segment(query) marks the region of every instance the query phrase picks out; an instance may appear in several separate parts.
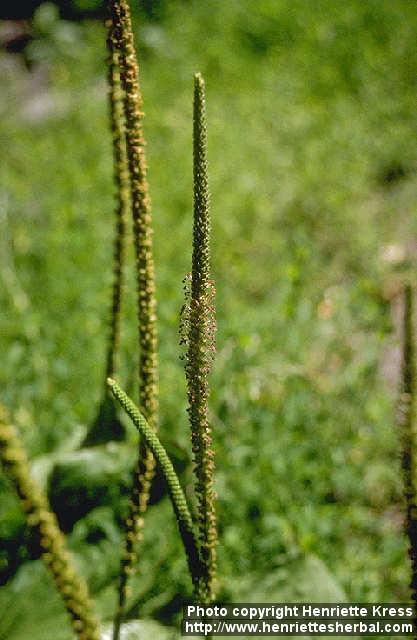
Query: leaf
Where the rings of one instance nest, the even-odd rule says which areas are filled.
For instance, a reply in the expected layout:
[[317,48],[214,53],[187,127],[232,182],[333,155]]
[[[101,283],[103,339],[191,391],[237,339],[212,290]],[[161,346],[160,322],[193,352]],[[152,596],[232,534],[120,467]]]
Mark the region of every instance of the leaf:
[[275,569],[265,576],[252,575],[230,581],[226,585],[231,597],[234,601],[263,602],[346,602],[346,595],[334,576],[321,559],[312,554],[302,554],[291,560],[282,566]]
[[42,488],[46,489],[49,476],[52,471],[54,466],[78,450],[85,435],[86,429],[84,425],[78,424],[73,427],[70,435],[66,437],[60,442],[58,447],[53,451],[36,457],[31,460],[31,474],[36,481]]
[[5,491],[0,488],[0,584],[2,584],[14,571],[22,556],[27,554],[25,542],[25,537],[26,525],[23,513],[17,497],[12,492],[9,487],[5,487]]
[[116,513],[120,508],[120,496],[130,485],[130,471],[133,466],[135,453],[130,446],[113,443],[99,447],[85,448],[64,457],[56,464],[49,478],[49,488],[48,495],[52,509],[56,512],[60,525],[65,532],[71,530],[75,523],[97,506],[112,506]]
[[[142,640],[176,640],[182,637],[179,631],[170,627],[166,627],[156,622],[149,620],[135,620],[122,625],[121,629],[120,640],[138,640],[139,638]],[[103,632],[101,640],[112,640],[112,635],[113,627],[109,625]]]
[[[312,554],[302,554],[291,560],[281,567],[275,569],[265,576],[257,576],[253,575],[228,582],[226,586],[231,600],[236,602],[271,603],[293,603],[314,602],[318,603],[333,602],[347,602],[346,595],[334,576],[321,559]],[[301,636],[305,638],[310,638],[310,636]]]
[[15,576],[7,585],[0,588],[0,640],[49,640],[74,640],[69,619],[62,602],[51,581],[41,561],[35,561],[24,564]]
[[126,437],[126,430],[123,424],[119,419],[117,410],[113,398],[106,393],[106,394],[99,407],[98,413],[89,430],[83,443],[83,447],[91,446],[95,446],[112,441],[123,441]]
[[[76,524],[70,538],[70,544],[71,550],[76,557],[77,565],[87,580],[91,591],[95,595],[113,582],[118,574],[120,563],[121,535],[113,516],[113,510],[109,507],[100,507],[90,512],[87,516]],[[113,609],[116,603],[111,603]]]

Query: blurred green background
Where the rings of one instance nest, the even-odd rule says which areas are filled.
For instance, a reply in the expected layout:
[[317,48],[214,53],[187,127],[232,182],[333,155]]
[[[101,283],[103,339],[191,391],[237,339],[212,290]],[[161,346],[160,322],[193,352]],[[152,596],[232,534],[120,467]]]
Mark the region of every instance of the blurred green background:
[[[410,0],[257,0],[161,0],[133,7],[146,115],[145,128],[154,219],[160,338],[161,435],[175,461],[187,490],[191,490],[189,431],[178,332],[183,280],[190,268],[192,216],[192,74],[201,70],[207,85],[213,228],[213,269],[216,283],[218,324],[216,365],[212,375],[211,411],[216,454],[219,530],[219,598],[224,600],[409,601],[409,569],[403,532],[399,442],[395,424],[401,314],[401,280],[414,272],[417,253],[416,48],[417,13]],[[45,486],[105,618],[111,618],[114,609],[120,531],[137,437],[129,425],[126,443],[79,450],[81,440],[96,415],[102,389],[112,267],[113,201],[111,139],[108,129],[105,75],[105,34],[101,19],[64,20],[54,5],[42,4],[28,22],[2,22],[0,137],[3,153],[0,190],[0,305],[1,396],[28,447],[35,475]],[[183,601],[190,596],[189,579],[170,504],[159,481],[148,516],[128,616],[143,616],[175,625]],[[50,620],[63,613],[29,543],[18,503],[7,481],[1,476],[0,525],[0,605],[5,613],[11,595],[27,594],[32,589],[51,606]],[[137,350],[133,258],[130,254],[119,381],[136,397]],[[23,620],[31,611],[0,625],[0,638],[19,639]],[[24,48],[13,54],[12,29],[23,31]],[[77,3],[79,12],[101,10],[94,3]],[[58,637],[44,630],[41,639]]]

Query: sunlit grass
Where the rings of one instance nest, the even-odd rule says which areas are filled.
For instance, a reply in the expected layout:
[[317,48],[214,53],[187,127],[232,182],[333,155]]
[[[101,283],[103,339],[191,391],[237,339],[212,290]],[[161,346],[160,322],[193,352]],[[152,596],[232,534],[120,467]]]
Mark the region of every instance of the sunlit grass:
[[[336,3],[324,0],[307,7],[305,1],[210,2],[170,3],[161,22],[137,21],[146,117],[145,128],[155,226],[155,248],[160,317],[161,415],[166,435],[181,446],[187,443],[185,389],[178,348],[178,326],[182,295],[181,281],[189,269],[192,217],[191,108],[192,74],[200,69],[207,83],[213,230],[213,263],[218,309],[218,357],[212,380],[211,408],[217,460],[220,536],[219,560],[225,593],[232,593],[237,576],[264,576],[301,551],[320,556],[352,601],[407,599],[408,568],[400,514],[400,467],[394,421],[395,386],[382,379],[379,366],[391,332],[389,298],[394,295],[399,272],[415,262],[416,203],[415,33],[417,18],[407,0]],[[50,80],[29,92],[30,75],[22,67],[6,75],[6,88],[1,98],[1,137],[7,156],[1,170],[1,270],[16,284],[0,288],[3,401],[23,431],[33,456],[63,447],[80,425],[87,425],[101,389],[111,271],[112,229],[111,139],[107,131],[103,31],[98,23],[71,26],[76,47],[60,47],[45,34],[40,41]],[[136,348],[134,274],[129,273],[128,319],[123,328],[124,384],[135,391],[136,364],[129,355]],[[186,589],[178,546],[165,549],[162,573],[156,572],[151,592],[165,591],[167,582]],[[163,519],[164,502],[152,508],[144,542],[150,565],[158,562],[152,523]],[[57,108],[39,118],[29,115],[38,96],[49,96]],[[403,247],[407,258],[396,262],[386,246]]]

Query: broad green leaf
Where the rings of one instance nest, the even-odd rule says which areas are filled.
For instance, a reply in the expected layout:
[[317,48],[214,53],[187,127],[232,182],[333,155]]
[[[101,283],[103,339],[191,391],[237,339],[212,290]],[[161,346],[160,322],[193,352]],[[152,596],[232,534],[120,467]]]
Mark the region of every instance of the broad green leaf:
[[[231,589],[230,596],[232,600],[241,602],[290,603],[315,602],[346,602],[346,595],[334,576],[320,558],[311,554],[304,554],[297,557],[280,567],[273,570],[265,576],[258,576],[252,575],[244,577],[240,580],[229,582],[226,586]],[[311,636],[302,636],[307,639]]]
[[[142,620],[138,621],[134,620],[124,624],[121,629],[120,640],[176,640],[181,638],[180,631],[169,627],[166,627],[156,622],[149,620]],[[101,640],[112,640],[112,627],[111,625],[103,631]]]
[[334,576],[321,559],[312,554],[303,554],[274,569],[265,576],[251,575],[229,581],[226,586],[231,598],[235,601],[262,602],[346,602],[346,595]]
[[37,561],[24,564],[13,579],[6,586],[0,587],[0,640],[62,640],[73,640],[73,636],[70,621],[63,604],[58,594],[55,590],[51,579],[41,561]]

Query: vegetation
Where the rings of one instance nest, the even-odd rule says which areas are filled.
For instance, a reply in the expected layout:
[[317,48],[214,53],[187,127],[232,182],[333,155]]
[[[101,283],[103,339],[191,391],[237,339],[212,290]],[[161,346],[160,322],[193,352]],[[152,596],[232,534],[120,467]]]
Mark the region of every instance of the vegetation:
[[[111,0],[109,4],[111,20],[110,35],[111,51],[116,53],[123,95],[126,151],[130,186],[136,265],[139,343],[140,347],[139,370],[139,395],[140,405],[152,428],[156,428],[158,421],[158,381],[156,308],[151,207],[146,172],[145,143],[142,125],[142,101],[137,62],[129,6],[125,0]],[[151,484],[154,473],[154,457],[142,438],[139,447],[138,459],[133,474],[133,483],[128,513],[124,524],[125,532],[119,584],[119,599],[114,638],[118,640],[120,623],[124,617],[128,578],[134,569],[137,560],[135,548],[135,542],[140,539],[149,498]]]
[[87,587],[83,580],[79,579],[72,565],[66,546],[65,540],[56,522],[54,514],[50,511],[46,499],[31,478],[28,463],[24,452],[21,447],[18,435],[12,426],[7,423],[7,416],[0,415],[0,459],[4,469],[13,483],[25,510],[28,526],[31,531],[45,563],[52,575],[57,590],[61,596],[71,619],[73,630],[79,640],[100,640],[98,623],[92,611]]
[[[400,444],[394,414],[399,379],[398,306],[404,275],[415,272],[416,202],[415,34],[417,18],[410,2],[382,0],[314,3],[281,1],[158,3],[158,14],[137,13],[135,23],[146,108],[149,172],[153,201],[159,324],[161,438],[188,497],[194,482],[186,428],[187,390],[177,352],[178,313],[182,303],[179,284],[189,269],[192,193],[190,77],[199,68],[206,79],[209,96],[211,189],[213,196],[213,274],[217,284],[217,354],[210,399],[216,467],[220,578],[216,595],[221,599],[286,600],[407,601],[410,578],[403,532]],[[122,526],[128,508],[137,437],[123,417],[125,440],[81,447],[102,399],[111,271],[112,213],[111,149],[106,108],[104,31],[101,23],[71,24],[57,20],[51,6],[42,5],[34,20],[35,38],[26,49],[29,71],[20,59],[2,55],[3,81],[1,134],[8,161],[1,168],[1,288],[2,399],[24,439],[36,480],[45,489],[104,620],[115,610]],[[161,476],[157,473],[146,518],[137,576],[132,577],[125,618],[152,618],[168,625],[177,624],[181,603],[192,596],[184,558]],[[11,593],[26,599],[40,580],[51,621],[62,620],[37,562],[38,552],[27,544],[27,530],[14,494],[2,476],[0,569],[6,586],[0,590],[0,611],[7,611]],[[138,366],[134,274],[128,266],[118,381],[135,398]],[[0,638],[23,638],[22,619],[9,612],[1,618]],[[72,518],[60,508],[65,494]],[[24,614],[36,621],[36,611]]]
[[[123,111],[122,91],[120,78],[118,54],[114,44],[114,29],[112,20],[108,19],[107,45],[108,53],[108,78],[109,110],[110,126],[113,139],[113,177],[116,189],[115,229],[113,275],[113,285],[109,336],[107,349],[105,374],[106,378],[115,375],[120,347],[120,341],[122,298],[126,252],[127,228],[130,203],[130,195],[126,145],[126,129]],[[109,399],[107,385],[105,382],[103,397],[98,414],[84,442],[86,446],[114,439],[122,439],[124,434],[123,428],[116,415],[113,402]]]
[[[129,578],[136,566],[135,542],[139,539],[149,498],[154,469],[154,456],[160,465],[174,509],[186,554],[197,601],[211,602],[214,598],[216,525],[214,511],[213,478],[213,454],[208,418],[208,358],[212,359],[214,311],[210,303],[212,288],[209,279],[209,243],[210,229],[209,218],[204,81],[199,73],[195,77],[194,114],[194,214],[192,289],[186,323],[188,344],[186,374],[189,385],[190,414],[198,504],[199,537],[195,535],[193,521],[185,497],[171,461],[156,434],[158,398],[156,308],[152,239],[153,234],[150,201],[146,176],[145,143],[142,128],[142,103],[129,4],[124,0],[110,0],[107,32],[110,126],[113,137],[113,161],[117,198],[110,333],[106,358],[106,375],[113,375],[120,341],[121,307],[126,238],[126,221],[128,210],[132,211],[136,265],[140,353],[139,396],[146,418],[113,379],[108,376],[106,383],[140,432],[139,458],[134,470],[121,557],[117,606],[114,623],[113,640],[119,640],[124,619]],[[65,539],[42,493],[31,480],[29,466],[17,433],[4,422],[0,432],[0,461],[15,486],[27,517],[27,526],[37,536],[39,549],[54,578],[56,586],[72,619],[74,631],[81,640],[99,640],[98,623],[90,612],[91,607],[86,586],[73,570],[65,546]],[[87,446],[120,438],[119,423],[106,389],[97,417],[83,442]]]
[[137,428],[144,441],[159,463],[164,474],[172,501],[180,532],[182,537],[192,579],[196,589],[196,595],[199,596],[200,582],[202,573],[201,568],[200,551],[194,531],[194,524],[183,492],[179,481],[169,457],[154,431],[131,400],[117,384],[114,380],[109,379],[108,383],[115,397],[123,407]]
[[182,322],[183,340],[187,346],[185,370],[188,388],[189,414],[196,481],[196,492],[198,499],[198,518],[200,546],[204,569],[202,585],[198,597],[198,601],[211,603],[214,598],[214,586],[216,567],[216,552],[217,532],[214,501],[214,456],[208,410],[209,383],[208,378],[214,355],[215,312],[214,307],[214,289],[210,277],[210,225],[207,151],[206,110],[204,81],[201,74],[196,74],[194,80],[194,113],[193,117],[194,163],[193,179],[194,185],[194,218],[192,268],[189,296],[183,309]]

